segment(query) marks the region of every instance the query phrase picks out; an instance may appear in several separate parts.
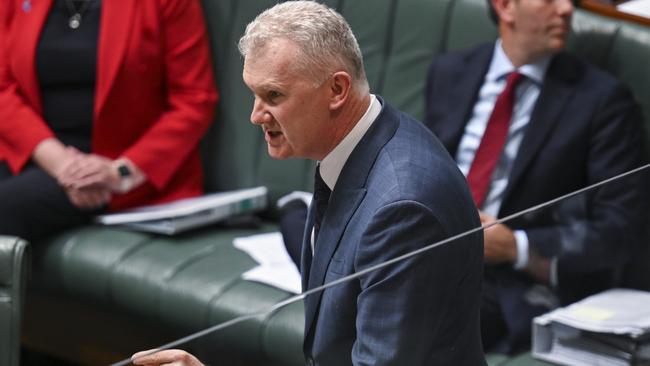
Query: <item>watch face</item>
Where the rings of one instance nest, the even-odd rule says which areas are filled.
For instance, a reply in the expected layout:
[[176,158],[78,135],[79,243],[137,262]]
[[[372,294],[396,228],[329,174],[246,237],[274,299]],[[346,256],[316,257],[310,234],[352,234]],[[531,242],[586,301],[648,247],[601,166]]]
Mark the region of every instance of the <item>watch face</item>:
[[126,165],[121,165],[117,167],[118,171],[118,172],[121,177],[127,177],[131,175],[131,173],[129,169]]

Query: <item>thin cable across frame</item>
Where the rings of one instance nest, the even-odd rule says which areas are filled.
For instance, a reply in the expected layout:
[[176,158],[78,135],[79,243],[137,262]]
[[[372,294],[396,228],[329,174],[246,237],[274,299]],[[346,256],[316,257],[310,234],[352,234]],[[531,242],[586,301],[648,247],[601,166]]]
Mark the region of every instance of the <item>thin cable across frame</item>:
[[[265,310],[250,314],[241,316],[205,329],[161,346],[145,355],[147,355],[173,348],[211,333],[245,321],[267,316],[287,305],[294,303],[316,293],[363,276],[366,274],[428,251],[440,246],[464,237],[490,228],[493,226],[504,223],[527,214],[544,208],[569,198],[594,189],[644,170],[650,168],[650,163],[601,181],[542,203],[504,217],[494,221],[442,240],[367,268],[333,281],[324,284],[297,295],[293,296],[270,307]],[[126,359],[119,362],[111,364],[110,366],[123,366],[131,363],[131,359]]]

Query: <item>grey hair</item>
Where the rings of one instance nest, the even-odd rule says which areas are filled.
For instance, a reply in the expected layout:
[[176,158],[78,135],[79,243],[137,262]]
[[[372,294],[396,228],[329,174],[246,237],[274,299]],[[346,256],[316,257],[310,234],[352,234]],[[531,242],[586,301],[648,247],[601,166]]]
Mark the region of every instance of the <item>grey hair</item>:
[[288,1],[269,8],[260,14],[247,26],[244,34],[239,41],[238,48],[244,58],[262,50],[271,41],[275,39],[285,39],[295,44],[299,49],[300,55],[296,58],[297,67],[311,77],[318,84],[322,83],[332,73],[342,69],[351,75],[355,84],[364,91],[368,91],[368,85],[364,69],[362,55],[357,41],[350,27],[343,17],[333,9],[313,1]]

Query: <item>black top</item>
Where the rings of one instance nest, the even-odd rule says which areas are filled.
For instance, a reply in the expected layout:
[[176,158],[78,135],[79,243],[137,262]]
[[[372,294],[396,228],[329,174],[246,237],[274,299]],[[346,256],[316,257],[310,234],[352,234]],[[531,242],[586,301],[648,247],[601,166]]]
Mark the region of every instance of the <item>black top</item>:
[[[73,146],[88,153],[90,148],[96,76],[97,52],[101,6],[101,0],[86,0],[91,2],[84,6],[85,1],[55,0],[41,34],[36,53],[36,65],[42,99],[44,119],[64,144]],[[71,16],[76,12],[81,12],[81,20],[77,29],[72,29],[69,24]]]

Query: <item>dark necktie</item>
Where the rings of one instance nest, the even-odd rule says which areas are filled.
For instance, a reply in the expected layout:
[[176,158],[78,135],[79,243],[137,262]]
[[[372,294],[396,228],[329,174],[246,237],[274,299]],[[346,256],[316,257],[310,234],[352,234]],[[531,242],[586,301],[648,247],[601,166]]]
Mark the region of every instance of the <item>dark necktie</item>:
[[315,211],[314,212],[314,245],[316,242],[317,238],[324,215],[327,208],[329,199],[331,194],[331,190],[329,188],[323,180],[320,174],[320,166],[318,166],[315,174],[314,193],[313,198]]
[[486,129],[476,153],[467,177],[473,198],[476,204],[477,208],[481,208],[487,194],[490,184],[492,174],[504,148],[513,111],[515,90],[517,83],[521,80],[522,74],[517,72],[513,72],[508,75],[505,89],[498,97],[491,115],[488,121]]

